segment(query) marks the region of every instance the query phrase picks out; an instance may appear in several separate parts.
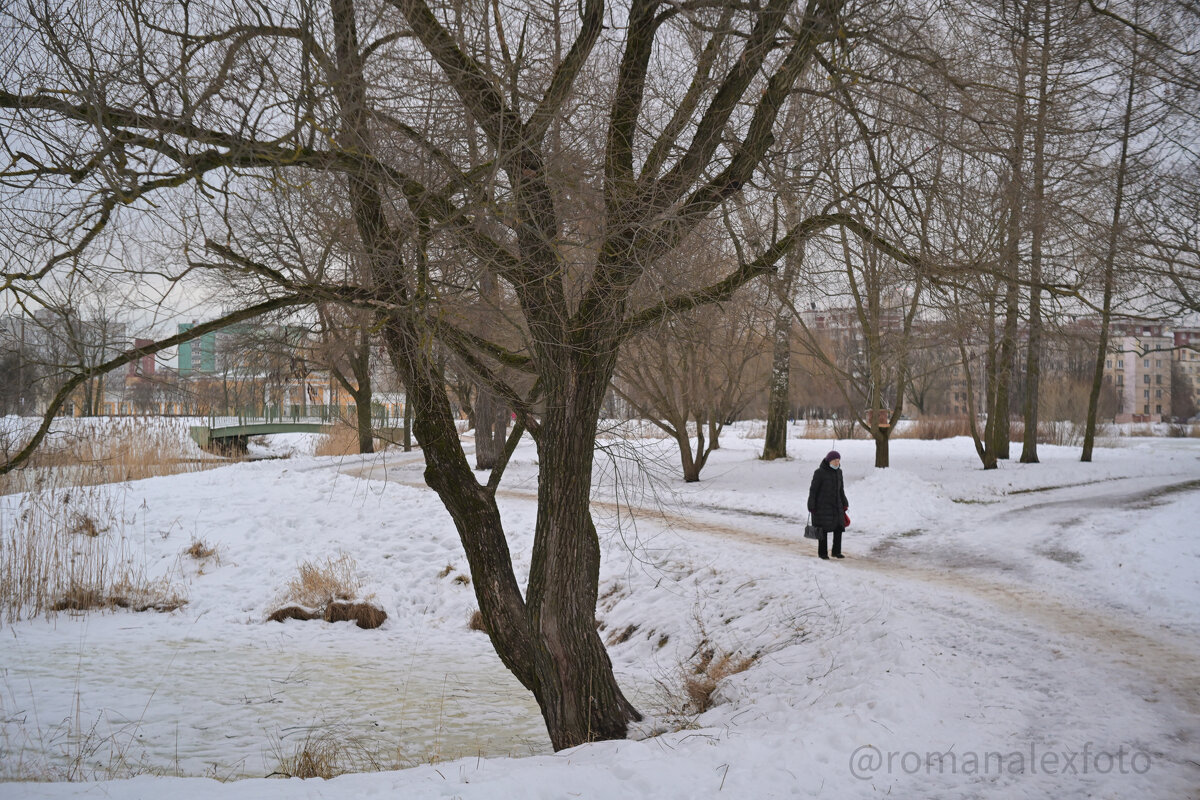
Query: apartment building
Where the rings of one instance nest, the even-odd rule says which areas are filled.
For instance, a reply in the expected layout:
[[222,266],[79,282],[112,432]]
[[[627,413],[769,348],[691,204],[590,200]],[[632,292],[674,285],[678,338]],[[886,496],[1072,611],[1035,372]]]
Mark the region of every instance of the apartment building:
[[1159,422],[1171,415],[1171,369],[1175,339],[1164,322],[1132,318],[1120,318],[1112,321],[1108,352],[1105,363],[1105,381],[1116,389],[1118,399],[1115,422]]

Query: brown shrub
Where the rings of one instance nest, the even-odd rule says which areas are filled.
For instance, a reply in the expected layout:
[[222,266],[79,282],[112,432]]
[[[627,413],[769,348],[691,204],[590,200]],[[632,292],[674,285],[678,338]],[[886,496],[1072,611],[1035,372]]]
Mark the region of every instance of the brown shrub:
[[468,629],[488,633],[483,615],[480,610],[475,610],[469,619],[468,624]]
[[126,584],[112,588],[112,593],[105,593],[102,589],[92,586],[73,586],[51,605],[51,611],[84,611],[120,608],[139,612],[152,611],[167,613],[178,609],[187,602],[180,597],[169,593],[157,596],[149,592],[147,588]]
[[330,557],[323,565],[305,561],[300,567],[300,576],[292,580],[278,602],[286,604],[270,614],[267,621],[282,621],[286,619],[323,619],[330,622],[352,621],[362,628],[369,629],[379,627],[388,617],[383,609],[368,602],[355,602],[360,587],[356,564],[348,554],[343,553],[336,558]]

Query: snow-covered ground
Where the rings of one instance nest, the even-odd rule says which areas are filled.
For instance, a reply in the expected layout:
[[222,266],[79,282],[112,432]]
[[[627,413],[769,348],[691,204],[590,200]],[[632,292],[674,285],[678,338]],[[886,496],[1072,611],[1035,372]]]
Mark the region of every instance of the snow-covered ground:
[[[902,797],[1195,797],[1200,781],[1200,439],[1126,438],[1080,465],[1077,449],[1041,447],[1042,463],[981,471],[969,440],[892,442],[892,469],[875,471],[870,442],[839,441],[853,521],[842,561],[820,561],[801,535],[809,476],[833,441],[792,439],[787,461],[761,462],[750,426],[728,431],[698,485],[679,481],[669,441],[601,441],[594,509],[605,547],[599,615],[619,677],[647,719],[636,738],[551,753],[535,706],[492,654],[486,636],[466,627],[476,603],[449,516],[422,483],[419,453],[333,459],[303,455],[121,485],[122,522],[155,575],[169,576],[190,601],[173,614],[96,613],[19,622],[0,627],[0,770],[7,776],[159,774],[97,783],[0,783],[0,798],[353,798],[380,796],[489,798]],[[342,555],[353,557],[364,587],[391,615],[377,631],[324,622],[263,622],[300,563]],[[374,749],[382,763],[410,767],[317,780],[262,778],[314,730]],[[695,719],[680,713],[680,671],[701,642],[758,659],[718,687],[719,705]],[[501,505],[518,571],[528,569],[537,455],[527,441],[518,451],[502,486]],[[195,539],[216,546],[217,558],[200,563],[181,553]],[[0,498],[0,525],[10,525],[14,497]]]

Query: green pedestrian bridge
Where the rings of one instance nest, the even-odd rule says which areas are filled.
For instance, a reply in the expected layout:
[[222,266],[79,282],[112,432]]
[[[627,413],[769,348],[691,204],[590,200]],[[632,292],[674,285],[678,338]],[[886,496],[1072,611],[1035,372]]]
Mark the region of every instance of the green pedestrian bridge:
[[[249,439],[256,436],[285,433],[309,433],[328,434],[333,430],[335,418],[328,413],[308,414],[290,414],[268,413],[260,416],[248,415],[209,416],[206,424],[189,426],[190,437],[202,448],[219,453],[247,453]],[[372,425],[374,437],[394,442],[401,441],[404,432],[403,421],[381,414],[373,416]]]
[[209,417],[208,424],[190,426],[190,436],[201,448],[220,451],[245,452],[250,438],[255,436],[284,433],[329,433],[333,428],[332,422],[327,418],[308,416],[268,416],[258,417],[236,416]]

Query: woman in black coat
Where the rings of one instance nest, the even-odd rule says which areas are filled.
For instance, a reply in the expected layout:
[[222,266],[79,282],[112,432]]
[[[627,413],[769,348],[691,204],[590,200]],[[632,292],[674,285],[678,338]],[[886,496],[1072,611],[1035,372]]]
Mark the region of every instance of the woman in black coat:
[[821,528],[821,534],[818,540],[818,556],[823,559],[828,559],[827,542],[827,533],[834,532],[832,557],[843,558],[841,550],[842,535],[845,529],[845,512],[848,508],[848,502],[845,496],[843,478],[840,468],[840,453],[831,450],[814,473],[810,489],[807,505],[808,510],[812,517],[812,524]]

